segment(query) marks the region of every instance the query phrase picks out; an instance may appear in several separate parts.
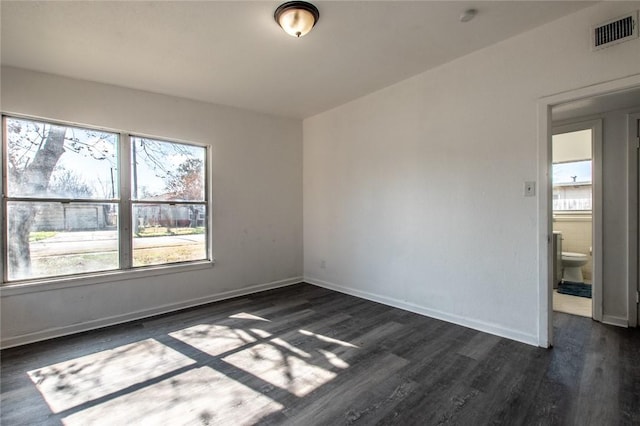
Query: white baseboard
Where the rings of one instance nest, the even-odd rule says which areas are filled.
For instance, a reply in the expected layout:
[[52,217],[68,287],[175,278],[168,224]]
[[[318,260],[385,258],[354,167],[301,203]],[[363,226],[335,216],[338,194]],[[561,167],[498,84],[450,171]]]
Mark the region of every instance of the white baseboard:
[[229,291],[203,297],[180,302],[168,304],[152,308],[124,314],[94,320],[62,327],[52,328],[32,333],[7,338],[0,341],[0,349],[4,349],[77,333],[119,324],[141,319],[161,314],[169,313],[183,309],[202,305],[214,302],[264,291],[296,284],[303,282],[303,277],[293,277],[290,278]]
[[602,323],[626,328],[629,326],[627,318],[620,317],[608,315],[603,315],[602,319]]
[[537,335],[524,333],[517,330],[506,328],[497,324],[489,323],[428,308],[408,302],[373,293],[342,286],[310,277],[305,277],[304,282],[316,285],[325,288],[380,303],[397,308],[459,325],[531,345],[538,346],[538,340]]

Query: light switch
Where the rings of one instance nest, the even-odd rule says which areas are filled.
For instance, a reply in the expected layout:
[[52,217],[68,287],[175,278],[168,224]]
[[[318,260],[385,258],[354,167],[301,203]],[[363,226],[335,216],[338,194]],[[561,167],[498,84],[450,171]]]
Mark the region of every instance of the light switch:
[[532,181],[526,181],[524,185],[524,196],[527,197],[534,197],[536,194],[536,182]]

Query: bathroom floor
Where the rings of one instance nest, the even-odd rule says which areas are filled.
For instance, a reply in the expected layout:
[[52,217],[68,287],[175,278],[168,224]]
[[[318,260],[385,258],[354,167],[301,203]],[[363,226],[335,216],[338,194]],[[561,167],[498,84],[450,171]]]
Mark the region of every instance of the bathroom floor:
[[588,298],[561,294],[554,290],[553,293],[553,311],[592,318],[592,299]]

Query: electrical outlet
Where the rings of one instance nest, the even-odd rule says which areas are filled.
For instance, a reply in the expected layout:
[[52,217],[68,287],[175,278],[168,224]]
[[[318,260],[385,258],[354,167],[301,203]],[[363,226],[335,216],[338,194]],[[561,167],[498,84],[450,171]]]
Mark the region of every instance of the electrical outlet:
[[526,181],[524,184],[524,196],[527,197],[534,197],[536,194],[536,182],[532,181]]

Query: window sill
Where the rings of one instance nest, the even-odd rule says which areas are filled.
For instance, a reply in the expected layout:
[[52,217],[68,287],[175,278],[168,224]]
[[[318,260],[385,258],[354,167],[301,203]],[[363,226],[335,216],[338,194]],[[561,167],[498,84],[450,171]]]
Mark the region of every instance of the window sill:
[[553,211],[553,222],[565,222],[569,221],[573,222],[580,221],[586,221],[584,222],[592,221],[592,212],[568,211]]
[[0,286],[0,297],[5,297],[33,293],[57,290],[68,288],[86,286],[145,278],[162,275],[175,274],[199,270],[210,269],[214,267],[215,259],[211,261],[206,260],[187,264],[171,265],[164,265],[123,271],[123,270],[103,272],[79,276],[34,280],[11,283],[6,283]]

